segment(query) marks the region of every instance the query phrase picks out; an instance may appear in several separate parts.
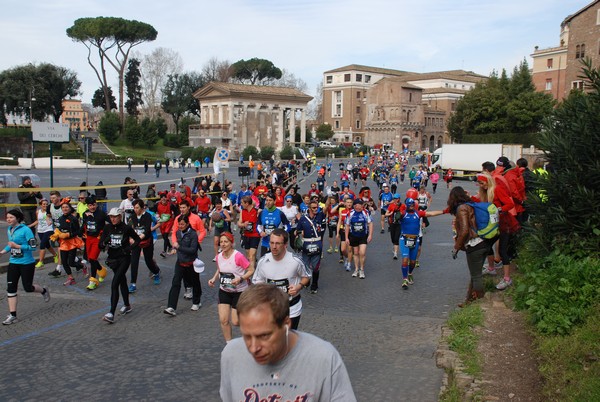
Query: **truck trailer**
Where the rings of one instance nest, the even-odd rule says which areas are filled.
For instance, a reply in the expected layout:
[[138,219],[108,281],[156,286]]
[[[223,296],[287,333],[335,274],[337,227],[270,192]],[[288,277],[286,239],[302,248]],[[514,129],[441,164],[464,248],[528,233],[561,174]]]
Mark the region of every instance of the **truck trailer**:
[[506,156],[510,161],[514,162],[522,156],[522,145],[516,144],[443,144],[442,148],[439,148],[434,151],[431,158],[431,167],[439,167],[445,170],[452,169],[456,175],[465,175],[482,171],[482,163],[489,161],[495,163],[500,156]]

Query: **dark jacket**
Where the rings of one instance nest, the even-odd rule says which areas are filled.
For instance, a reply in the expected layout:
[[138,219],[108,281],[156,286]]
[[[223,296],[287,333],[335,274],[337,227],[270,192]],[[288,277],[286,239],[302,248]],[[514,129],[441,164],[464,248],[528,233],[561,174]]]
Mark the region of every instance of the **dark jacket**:
[[[26,206],[21,206],[22,209],[31,209],[36,210],[38,202],[37,199],[43,198],[42,194],[38,191],[33,190],[30,192],[18,192],[18,199],[22,205],[31,204]],[[20,184],[19,188],[27,188],[36,189],[31,185],[25,186]]]
[[[102,250],[107,249],[108,257],[110,259],[117,259],[131,254],[131,249],[139,244],[140,238],[131,227],[126,225],[124,222],[120,222],[118,225],[108,224],[106,225],[102,234],[99,245]],[[133,244],[130,244],[130,239],[134,240]]]
[[177,240],[179,244],[179,248],[177,250],[177,259],[178,263],[186,263],[193,262],[197,257],[197,253],[199,246],[197,233],[190,226],[183,234],[179,229],[176,233]]

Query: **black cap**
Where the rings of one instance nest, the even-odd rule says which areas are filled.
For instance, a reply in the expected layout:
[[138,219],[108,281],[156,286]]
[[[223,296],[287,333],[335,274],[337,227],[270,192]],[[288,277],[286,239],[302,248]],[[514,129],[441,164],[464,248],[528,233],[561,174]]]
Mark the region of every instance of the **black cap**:
[[496,163],[497,166],[508,167],[510,166],[510,162],[508,158],[504,156],[500,156],[502,157],[499,157]]
[[95,204],[96,202],[96,197],[94,195],[90,195],[85,199],[85,203],[89,205],[90,204]]

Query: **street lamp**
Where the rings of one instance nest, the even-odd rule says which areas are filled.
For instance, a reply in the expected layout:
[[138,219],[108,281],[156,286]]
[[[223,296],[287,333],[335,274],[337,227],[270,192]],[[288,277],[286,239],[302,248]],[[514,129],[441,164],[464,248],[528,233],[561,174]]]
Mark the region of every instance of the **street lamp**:
[[33,132],[33,128],[32,124],[33,120],[32,109],[32,102],[36,100],[34,96],[34,87],[31,87],[31,88],[29,92],[29,104],[30,114],[29,118],[30,122],[30,126],[32,131],[31,152],[31,164],[30,169],[36,169],[34,158],[34,149]]

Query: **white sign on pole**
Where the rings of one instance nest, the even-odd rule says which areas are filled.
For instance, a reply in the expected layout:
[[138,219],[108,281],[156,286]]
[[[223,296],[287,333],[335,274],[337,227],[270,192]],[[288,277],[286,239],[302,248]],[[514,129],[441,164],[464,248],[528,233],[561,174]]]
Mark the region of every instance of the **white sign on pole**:
[[69,134],[69,124],[65,123],[32,122],[32,138],[34,142],[44,142],[63,143],[67,143],[70,141]]
[[229,167],[229,162],[220,162],[220,167],[223,169],[228,169]]
[[217,159],[221,161],[222,162],[227,162],[230,154],[228,149],[222,148],[218,148],[216,151],[215,159]]

